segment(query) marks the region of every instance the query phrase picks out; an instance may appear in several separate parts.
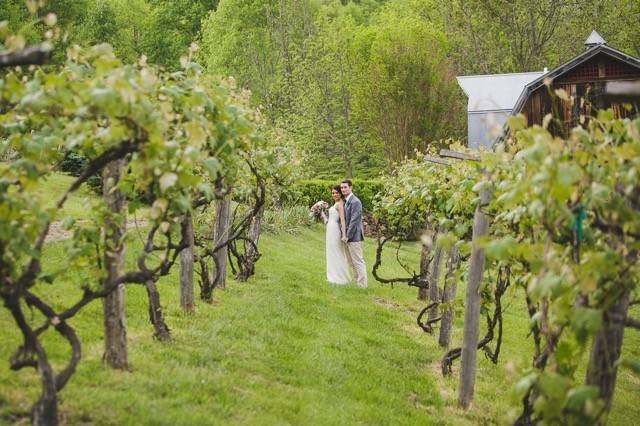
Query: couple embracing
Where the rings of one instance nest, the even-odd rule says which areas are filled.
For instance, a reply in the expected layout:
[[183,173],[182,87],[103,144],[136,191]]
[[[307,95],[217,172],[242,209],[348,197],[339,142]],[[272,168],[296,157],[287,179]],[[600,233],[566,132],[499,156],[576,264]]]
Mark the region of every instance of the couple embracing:
[[326,254],[327,280],[332,283],[342,285],[352,282],[354,277],[358,287],[367,288],[367,276],[366,267],[363,256],[363,247],[364,231],[362,219],[362,204],[352,191],[352,181],[345,180],[339,185],[332,187],[332,197],[334,201],[334,205],[330,207],[328,217],[322,214],[326,225]]

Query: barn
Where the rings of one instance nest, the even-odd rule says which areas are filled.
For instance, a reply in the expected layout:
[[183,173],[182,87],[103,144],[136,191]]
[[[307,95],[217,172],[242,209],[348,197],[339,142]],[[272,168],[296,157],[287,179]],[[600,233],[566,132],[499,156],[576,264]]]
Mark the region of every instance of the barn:
[[560,136],[568,134],[570,129],[596,115],[598,110],[611,108],[617,118],[631,117],[639,111],[637,106],[629,108],[624,100],[608,96],[605,89],[607,83],[640,80],[640,60],[608,46],[606,42],[596,31],[592,32],[585,42],[585,50],[567,62],[549,71],[487,75],[458,76],[457,80],[468,98],[468,145],[472,148],[485,147],[490,149],[500,136],[509,115],[524,114],[528,125],[541,125],[546,114],[553,113],[555,120],[548,125],[551,132]]
[[528,125],[541,125],[546,114],[553,113],[555,119],[550,125],[550,132],[560,136],[568,134],[570,129],[596,115],[598,110],[611,108],[617,118],[629,117],[637,113],[637,109],[629,106],[622,101],[611,98],[605,91],[606,83],[616,81],[629,81],[640,80],[640,60],[608,46],[606,41],[594,30],[585,43],[586,47],[585,51],[563,64],[534,80],[526,85],[515,104],[512,112],[513,116],[522,113],[526,118]]
[[545,74],[546,70],[538,72],[484,75],[457,76],[458,83],[468,97],[467,113],[468,121],[468,147],[477,148],[481,147],[490,148],[496,138],[500,136],[508,118],[512,113],[515,104],[526,85]]

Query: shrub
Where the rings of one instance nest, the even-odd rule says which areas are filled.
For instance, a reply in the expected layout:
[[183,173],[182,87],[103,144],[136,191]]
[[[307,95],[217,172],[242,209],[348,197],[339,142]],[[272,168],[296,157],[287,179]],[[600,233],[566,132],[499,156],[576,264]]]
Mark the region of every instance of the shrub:
[[[287,197],[283,202],[284,206],[301,205],[309,207],[319,200],[323,200],[333,204],[330,188],[334,185],[339,184],[341,181],[319,180],[302,180],[296,182],[292,185],[291,190]],[[362,202],[364,211],[371,211],[373,208],[373,201],[376,195],[383,191],[383,182],[376,180],[363,180],[353,179],[353,191]]]
[[73,176],[79,176],[87,164],[87,159],[81,154],[77,153],[73,151],[67,151],[59,165],[60,170]]
[[8,141],[0,139],[0,162],[17,160],[19,157],[19,153],[11,147],[8,143]]
[[294,235],[300,233],[302,228],[311,226],[314,222],[314,218],[310,217],[308,208],[299,205],[297,206],[287,207],[280,209],[271,209],[265,210],[262,225],[262,230],[267,233],[274,234],[288,233]]
[[[74,151],[67,151],[58,166],[59,170],[73,176],[80,176],[87,165],[88,161],[86,157]],[[99,173],[88,178],[87,184],[95,194],[102,196],[102,177]]]

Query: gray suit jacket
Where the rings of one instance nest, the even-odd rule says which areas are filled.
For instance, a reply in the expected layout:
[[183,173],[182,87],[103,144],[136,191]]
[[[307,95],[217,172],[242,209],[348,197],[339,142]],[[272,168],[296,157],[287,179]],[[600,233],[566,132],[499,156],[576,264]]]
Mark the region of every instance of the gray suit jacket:
[[364,232],[362,218],[362,205],[360,200],[353,194],[349,201],[345,202],[345,211],[346,235],[349,242],[356,242],[363,241],[364,237]]

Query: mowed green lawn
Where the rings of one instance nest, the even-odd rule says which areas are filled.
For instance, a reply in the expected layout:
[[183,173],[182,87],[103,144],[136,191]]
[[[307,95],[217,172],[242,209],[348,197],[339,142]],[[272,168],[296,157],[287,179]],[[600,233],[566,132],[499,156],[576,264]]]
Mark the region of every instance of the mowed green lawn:
[[[64,424],[137,425],[242,424],[419,424],[491,424],[504,422],[520,408],[511,391],[520,371],[529,364],[531,349],[521,295],[514,290],[506,295],[505,336],[499,364],[493,365],[480,354],[475,403],[467,413],[456,408],[456,390],[459,362],[455,363],[453,377],[441,378],[439,363],[445,351],[437,346],[437,335],[429,336],[416,327],[415,318],[424,303],[417,301],[415,288],[383,286],[371,279],[367,290],[329,285],[324,281],[324,229],[319,225],[298,235],[265,235],[261,241],[262,256],[256,276],[246,283],[229,282],[227,290],[216,291],[214,304],[198,303],[195,314],[183,314],[178,305],[177,274],[164,278],[159,285],[168,323],[175,339],[170,343],[160,343],[152,338],[152,329],[148,321],[144,288],[128,286],[126,306],[131,372],[111,371],[101,362],[102,344],[101,303],[93,303],[72,321],[83,342],[83,358],[76,374],[60,394],[61,415]],[[7,362],[20,340],[6,309],[0,309],[0,424],[27,423],[28,409],[39,393],[38,381],[33,371],[10,372]],[[610,425],[633,425],[640,416],[640,379],[623,368],[620,373]],[[56,306],[66,306],[79,295],[72,277],[48,287]],[[52,333],[46,341],[46,347],[59,368],[69,349]],[[640,333],[628,330],[623,355],[640,358]],[[54,268],[61,260],[60,242],[49,244],[45,255],[47,268]],[[394,263],[395,251],[388,251],[384,275],[399,275],[403,271]],[[417,265],[418,247],[409,245],[400,252],[404,259]],[[460,305],[452,344],[460,344],[462,323]],[[374,260],[374,243],[368,240],[365,255],[370,270]],[[461,287],[457,297],[462,300],[465,288]],[[135,247],[128,250],[131,262]]]

